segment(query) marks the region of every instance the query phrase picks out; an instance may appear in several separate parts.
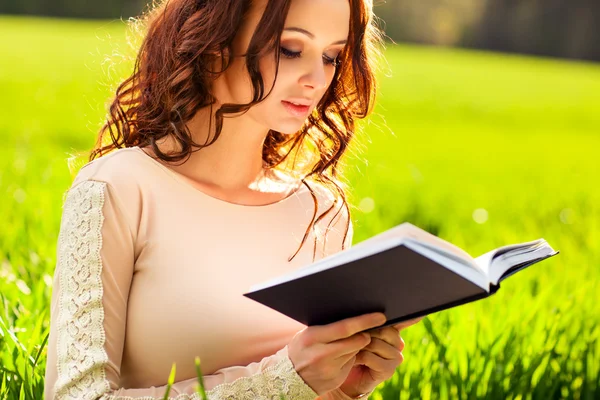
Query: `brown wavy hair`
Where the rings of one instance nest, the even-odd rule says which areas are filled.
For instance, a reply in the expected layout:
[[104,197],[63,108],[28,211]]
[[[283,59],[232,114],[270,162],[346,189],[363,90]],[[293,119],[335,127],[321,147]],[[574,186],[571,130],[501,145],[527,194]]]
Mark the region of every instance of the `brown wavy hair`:
[[[218,140],[225,115],[243,112],[264,99],[264,84],[259,69],[259,60],[272,51],[275,55],[275,66],[279,65],[281,36],[291,0],[269,0],[247,50],[246,63],[253,87],[253,100],[246,104],[225,104],[215,112],[215,134],[209,143],[195,144],[186,125],[200,108],[211,106],[216,102],[210,92],[211,82],[230,66],[226,54],[232,54],[232,42],[244,17],[249,10],[251,1],[245,0],[167,0],[156,4],[140,17],[130,21],[143,36],[131,75],[120,84],[109,108],[107,119],[100,131],[95,145],[89,156],[89,162],[118,148],[151,146],[157,157],[164,161],[178,161]],[[266,167],[284,169],[298,178],[309,188],[315,204],[313,218],[298,249],[288,260],[293,259],[306,240],[312,228],[315,232],[314,261],[317,240],[316,225],[340,203],[324,234],[344,207],[348,216],[344,238],[345,243],[351,217],[344,186],[338,171],[340,162],[357,129],[355,120],[367,117],[373,110],[377,88],[376,75],[382,54],[384,32],[377,27],[378,18],[373,14],[372,0],[348,0],[351,8],[348,43],[339,55],[333,81],[300,131],[290,135],[270,130],[265,140],[262,154]],[[308,179],[321,183],[335,198],[330,207],[317,217],[318,203],[314,190],[306,183]],[[170,134],[180,146],[181,151],[168,154],[162,153],[155,142]],[[222,71],[213,71],[211,66],[220,59]]]

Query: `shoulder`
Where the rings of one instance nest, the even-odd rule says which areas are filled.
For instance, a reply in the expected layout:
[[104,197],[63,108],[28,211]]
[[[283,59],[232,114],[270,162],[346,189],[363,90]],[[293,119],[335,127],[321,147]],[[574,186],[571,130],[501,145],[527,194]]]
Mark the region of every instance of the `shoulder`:
[[125,209],[132,219],[137,219],[142,209],[145,189],[156,172],[144,159],[145,155],[135,148],[121,148],[113,151],[82,166],[77,173],[71,185],[63,196],[65,202],[70,193],[84,200],[88,197],[105,199],[113,205]]
[[71,185],[63,195],[63,212],[69,212],[83,208],[93,208],[108,216],[116,217],[121,222],[128,224],[132,232],[136,232],[141,220],[144,207],[144,189],[155,172],[143,157],[146,157],[134,148],[121,148],[113,151],[82,166],[77,173]]
[[71,188],[75,187],[82,182],[91,180],[104,182],[114,187],[130,185],[140,181],[143,177],[149,173],[148,165],[144,162],[143,155],[135,148],[121,148],[99,158],[93,160],[82,166],[77,173],[72,183]]

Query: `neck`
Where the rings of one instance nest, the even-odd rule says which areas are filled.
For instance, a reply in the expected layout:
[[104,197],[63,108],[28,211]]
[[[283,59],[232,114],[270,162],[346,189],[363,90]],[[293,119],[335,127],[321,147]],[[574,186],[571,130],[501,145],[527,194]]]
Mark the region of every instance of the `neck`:
[[[177,167],[179,172],[194,180],[219,189],[228,190],[238,190],[247,189],[263,176],[263,165],[262,154],[263,146],[268,130],[245,115],[233,118],[224,118],[221,133],[213,144],[191,154],[190,158],[183,164]],[[187,125],[195,143],[204,144],[214,137],[214,116],[209,132],[210,107],[198,111],[191,121]],[[168,149],[172,148],[173,144],[165,144]]]

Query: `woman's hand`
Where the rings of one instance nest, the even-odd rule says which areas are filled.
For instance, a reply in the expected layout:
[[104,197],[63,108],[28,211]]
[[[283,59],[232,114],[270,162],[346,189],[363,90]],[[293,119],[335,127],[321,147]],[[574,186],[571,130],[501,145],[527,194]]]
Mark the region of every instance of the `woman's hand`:
[[392,325],[396,330],[400,331],[421,321],[424,317],[420,317],[413,319],[409,320],[393,325]]
[[392,326],[371,331],[371,342],[362,350],[358,354],[351,370],[346,379],[342,384],[340,388],[344,393],[353,398],[365,393],[371,392],[377,385],[393,376],[396,369],[403,361],[402,351],[404,347],[404,342],[399,335],[399,331]]
[[358,352],[371,342],[371,334],[362,332],[383,325],[386,319],[383,313],[372,313],[339,321],[331,324],[308,327],[297,333],[288,345],[288,355],[299,375],[319,396],[339,387],[344,381],[355,363]]
[[423,317],[414,319],[391,326],[377,329],[370,330],[371,342],[363,349],[358,354],[351,370],[346,379],[339,389],[352,398],[371,391],[382,382],[392,377],[399,365],[403,362],[404,358],[402,352],[404,348],[404,342],[399,334],[400,330],[415,324],[420,321]]

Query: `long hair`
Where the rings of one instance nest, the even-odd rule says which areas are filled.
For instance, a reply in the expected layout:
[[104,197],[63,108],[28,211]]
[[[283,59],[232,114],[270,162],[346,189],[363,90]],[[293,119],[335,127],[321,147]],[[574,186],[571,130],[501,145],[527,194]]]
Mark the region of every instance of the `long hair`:
[[[144,34],[131,75],[120,84],[109,108],[107,119],[100,130],[96,143],[89,156],[89,162],[120,147],[151,146],[157,157],[164,161],[178,161],[218,140],[225,115],[243,112],[264,99],[264,84],[259,69],[259,60],[266,54],[275,53],[275,66],[279,65],[281,35],[291,0],[269,0],[246,53],[246,65],[253,87],[253,100],[246,104],[226,104],[214,111],[215,133],[209,143],[195,144],[186,125],[200,108],[211,106],[216,102],[210,92],[211,82],[229,67],[233,39],[250,6],[249,0],[167,0],[156,4],[140,18],[131,20]],[[348,43],[340,55],[332,83],[301,129],[292,135],[270,130],[265,140],[262,153],[267,168],[279,168],[295,175],[310,189],[315,204],[313,218],[297,251],[289,259],[293,259],[321,219],[335,210],[325,233],[345,207],[348,217],[344,239],[345,243],[350,221],[350,212],[339,170],[340,161],[355,133],[357,119],[363,119],[371,113],[374,107],[377,88],[376,75],[382,53],[384,33],[377,26],[377,19],[372,10],[372,0],[349,0],[351,10]],[[329,208],[317,217],[318,201],[313,189],[307,184],[308,178],[320,183],[332,193],[334,200]],[[169,134],[180,144],[181,151],[168,154],[162,153],[155,142]],[[222,69],[214,72],[212,66],[220,61]],[[315,231],[314,261],[317,236]]]

